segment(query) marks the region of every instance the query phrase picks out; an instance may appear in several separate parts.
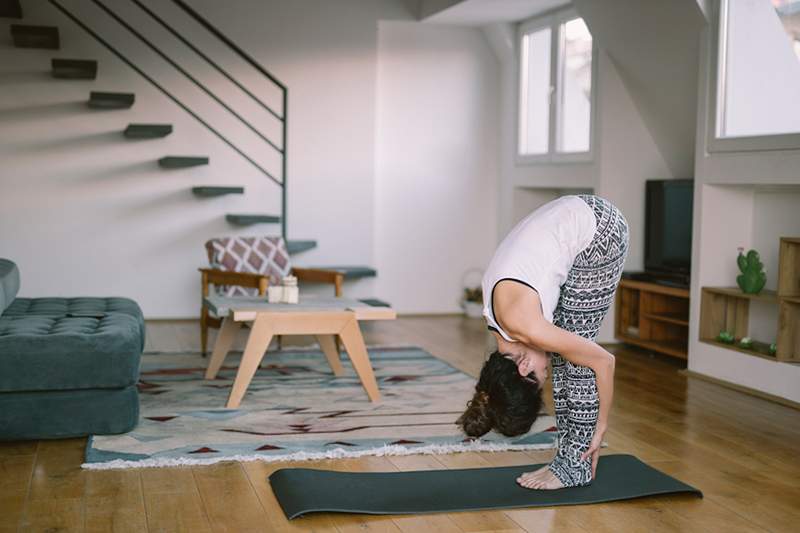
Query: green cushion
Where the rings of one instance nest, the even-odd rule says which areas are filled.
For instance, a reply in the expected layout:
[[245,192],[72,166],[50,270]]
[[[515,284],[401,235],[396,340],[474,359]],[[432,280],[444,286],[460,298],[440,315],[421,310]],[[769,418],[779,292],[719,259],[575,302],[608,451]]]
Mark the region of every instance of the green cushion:
[[40,392],[20,392],[0,394],[0,440],[43,439],[77,437],[93,434],[120,434],[132,430],[138,422],[139,410],[138,392],[135,385],[119,389],[98,389]]
[[125,314],[111,314],[100,317],[4,316],[0,316],[0,392],[11,391],[31,391],[75,389],[112,388],[125,387],[137,383],[141,351],[141,337],[139,324],[135,318]]
[[20,278],[19,271],[15,263],[7,259],[0,258],[0,314],[2,314],[8,306],[9,307],[16,297],[20,287]]
[[99,316],[110,313],[121,313],[134,317],[137,321],[141,334],[142,344],[145,337],[145,328],[143,314],[137,303],[129,298],[117,297],[74,297],[70,298],[58,297],[43,297],[41,298],[16,298],[7,308],[2,316],[25,316],[29,315],[44,316]]

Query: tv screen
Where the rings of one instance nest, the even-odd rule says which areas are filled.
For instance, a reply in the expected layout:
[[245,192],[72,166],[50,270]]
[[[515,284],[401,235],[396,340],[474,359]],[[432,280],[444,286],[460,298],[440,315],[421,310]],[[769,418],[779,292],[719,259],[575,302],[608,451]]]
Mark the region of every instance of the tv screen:
[[647,180],[646,186],[645,243],[645,267],[647,271],[688,275],[690,271],[692,242],[693,186],[693,179],[681,179],[679,180]]

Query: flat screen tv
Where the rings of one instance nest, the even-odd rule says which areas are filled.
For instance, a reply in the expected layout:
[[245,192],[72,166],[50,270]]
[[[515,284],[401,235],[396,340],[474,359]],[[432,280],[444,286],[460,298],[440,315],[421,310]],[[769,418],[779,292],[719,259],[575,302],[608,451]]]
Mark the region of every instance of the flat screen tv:
[[682,278],[688,282],[690,272],[692,245],[693,179],[676,179],[674,180],[647,180],[646,185],[645,241],[645,270],[651,274]]

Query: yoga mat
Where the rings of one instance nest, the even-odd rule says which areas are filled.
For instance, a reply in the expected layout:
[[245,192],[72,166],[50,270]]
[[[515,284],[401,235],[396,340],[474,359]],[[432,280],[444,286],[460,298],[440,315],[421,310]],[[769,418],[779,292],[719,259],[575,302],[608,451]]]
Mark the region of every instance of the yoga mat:
[[703,497],[700,491],[653,468],[631,455],[609,455],[600,457],[595,481],[589,486],[546,491],[525,489],[516,484],[515,480],[521,473],[533,470],[542,465],[452,470],[370,473],[357,473],[295,468],[277,470],[268,478],[273,490],[287,518],[292,519],[310,512],[333,512],[375,514],[416,514],[491,509],[533,507],[598,503],[665,494],[688,493]]

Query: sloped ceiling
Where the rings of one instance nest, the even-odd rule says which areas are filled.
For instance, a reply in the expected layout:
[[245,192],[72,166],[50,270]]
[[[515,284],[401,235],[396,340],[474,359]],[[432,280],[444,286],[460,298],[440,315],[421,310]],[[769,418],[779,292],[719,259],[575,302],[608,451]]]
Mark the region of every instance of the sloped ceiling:
[[514,22],[526,19],[558,7],[569,5],[570,0],[421,0],[419,7],[419,18],[427,22],[439,24],[446,24],[477,27],[499,22]]
[[573,4],[588,26],[597,44],[607,52],[617,68],[621,78],[665,160],[675,177],[692,177],[694,169],[700,33],[707,21],[697,0],[644,1],[640,0],[574,0]]

